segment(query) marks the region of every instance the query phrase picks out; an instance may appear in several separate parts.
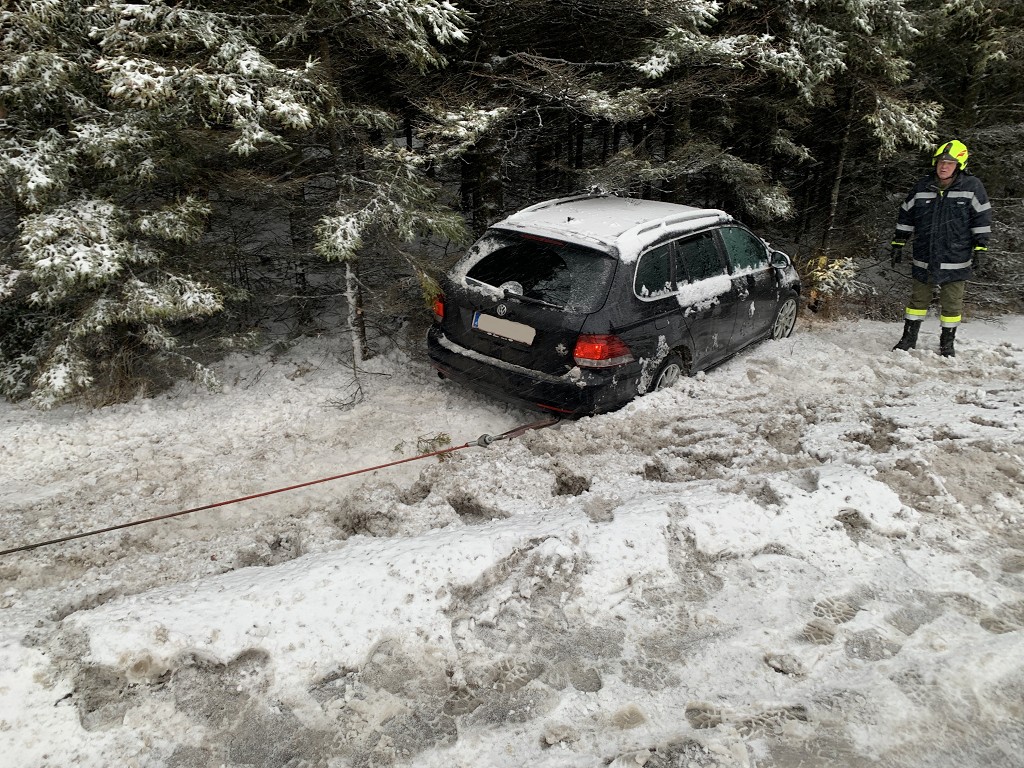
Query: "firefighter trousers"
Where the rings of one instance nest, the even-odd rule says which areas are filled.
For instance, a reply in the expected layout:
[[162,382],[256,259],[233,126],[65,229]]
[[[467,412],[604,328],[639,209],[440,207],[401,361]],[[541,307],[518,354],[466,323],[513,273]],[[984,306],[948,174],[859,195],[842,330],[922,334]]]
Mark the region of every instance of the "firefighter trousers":
[[[939,285],[940,321],[942,327],[955,327],[961,322],[966,281],[957,281]],[[924,319],[933,297],[935,285],[913,280],[910,300],[905,311],[905,320],[920,321]]]

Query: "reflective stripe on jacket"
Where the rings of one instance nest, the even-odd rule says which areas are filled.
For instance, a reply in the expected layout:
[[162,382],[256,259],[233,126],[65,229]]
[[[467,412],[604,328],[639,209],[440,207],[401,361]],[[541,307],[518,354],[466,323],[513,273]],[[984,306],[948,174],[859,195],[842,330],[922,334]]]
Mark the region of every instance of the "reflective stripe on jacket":
[[960,171],[946,190],[939,189],[936,176],[930,175],[920,180],[906,198],[899,210],[895,241],[904,241],[913,237],[912,277],[919,281],[938,285],[969,279],[972,273],[971,265],[974,248],[986,248],[991,230],[991,206],[982,183],[976,176]]

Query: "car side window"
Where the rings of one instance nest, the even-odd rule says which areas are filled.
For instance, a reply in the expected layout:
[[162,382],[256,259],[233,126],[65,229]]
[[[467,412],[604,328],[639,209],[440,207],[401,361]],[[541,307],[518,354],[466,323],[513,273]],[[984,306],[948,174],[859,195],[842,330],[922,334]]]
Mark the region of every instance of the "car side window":
[[691,283],[726,273],[726,268],[721,259],[712,232],[706,232],[690,238],[676,242],[676,269],[677,281],[682,282],[687,277]]
[[671,244],[663,244],[645,252],[641,255],[636,269],[634,281],[634,289],[637,296],[641,298],[656,298],[664,296],[670,293],[674,290],[672,281],[670,260]]
[[727,252],[729,260],[733,267],[733,271],[755,269],[767,266],[768,262],[768,254],[767,249],[761,240],[745,229],[738,227],[724,227],[719,230]]

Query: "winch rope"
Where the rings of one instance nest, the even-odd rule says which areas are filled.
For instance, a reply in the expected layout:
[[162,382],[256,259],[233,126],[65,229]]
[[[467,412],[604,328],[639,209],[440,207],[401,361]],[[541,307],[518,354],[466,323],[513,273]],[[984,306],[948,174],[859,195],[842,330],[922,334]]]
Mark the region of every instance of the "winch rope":
[[131,521],[99,529],[82,532],[0,551],[0,557],[43,547],[177,517],[295,490],[428,458],[441,456],[472,447],[486,447],[498,441],[511,439],[530,431],[544,428],[558,423],[560,419],[553,417],[520,426],[494,436],[485,434],[476,439],[457,446],[453,446],[377,465],[258,493],[138,520]]

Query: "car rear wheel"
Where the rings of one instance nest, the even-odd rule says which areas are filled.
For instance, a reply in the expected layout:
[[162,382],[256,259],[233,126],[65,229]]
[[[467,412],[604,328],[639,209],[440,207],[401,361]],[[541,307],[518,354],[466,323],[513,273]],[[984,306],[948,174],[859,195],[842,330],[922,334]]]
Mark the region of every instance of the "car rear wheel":
[[796,322],[797,314],[797,301],[795,297],[789,296],[778,308],[775,320],[772,327],[771,336],[772,340],[777,340],[789,337],[793,330]]
[[686,375],[686,373],[683,367],[683,362],[679,355],[675,353],[670,353],[662,362],[654,376],[652,382],[651,391],[657,391],[674,385],[678,380]]

